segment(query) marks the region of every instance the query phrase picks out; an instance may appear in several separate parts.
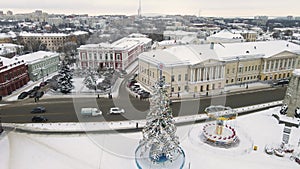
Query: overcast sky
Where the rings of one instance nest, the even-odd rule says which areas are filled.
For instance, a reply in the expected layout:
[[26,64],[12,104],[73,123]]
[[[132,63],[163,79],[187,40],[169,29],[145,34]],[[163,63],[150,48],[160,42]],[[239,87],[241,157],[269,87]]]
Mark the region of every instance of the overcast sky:
[[[142,13],[176,14],[188,15],[215,16],[254,16],[258,15],[279,16],[288,16],[286,15],[300,16],[300,0],[142,0]],[[139,0],[0,0],[1,4],[0,9],[6,13],[8,9],[16,13],[32,12],[38,9],[48,13],[73,14],[87,14],[91,15],[114,14],[119,14],[132,15],[137,14],[138,4]]]

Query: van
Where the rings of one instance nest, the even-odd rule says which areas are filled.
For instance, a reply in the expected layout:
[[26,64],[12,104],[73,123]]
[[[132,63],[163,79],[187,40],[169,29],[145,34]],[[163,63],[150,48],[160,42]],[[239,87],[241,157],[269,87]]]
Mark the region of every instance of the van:
[[81,115],[86,116],[97,116],[102,115],[102,113],[99,109],[95,108],[82,108],[81,111]]

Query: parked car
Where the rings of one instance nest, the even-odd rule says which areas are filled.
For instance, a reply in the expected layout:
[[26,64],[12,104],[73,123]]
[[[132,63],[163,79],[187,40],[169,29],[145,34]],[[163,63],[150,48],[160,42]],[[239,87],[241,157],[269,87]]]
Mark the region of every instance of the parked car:
[[125,113],[125,110],[123,109],[118,108],[120,107],[112,107],[114,108],[110,108],[109,114],[118,114]]
[[140,97],[143,98],[149,98],[151,96],[149,92],[142,92],[144,93],[140,94]]
[[37,91],[33,91],[29,96],[29,98],[33,98],[36,97]]
[[34,86],[33,90],[37,91],[38,90],[42,87],[38,86]]
[[32,122],[47,122],[48,120],[48,119],[42,116],[33,116],[32,118]]
[[102,111],[98,110],[100,109],[94,108],[82,108],[81,111],[81,115],[86,116],[97,116],[102,115]]
[[287,79],[281,79],[283,80],[279,80],[279,81],[272,84],[273,86],[277,86],[281,85],[282,86],[286,84],[289,84],[289,80]]
[[44,94],[44,92],[42,91],[37,91],[35,97],[37,98],[41,98]]
[[42,113],[46,112],[46,111],[45,107],[39,106],[40,107],[36,107],[30,111],[32,112],[30,113]]
[[28,92],[22,92],[18,97],[18,99],[23,99],[27,97],[28,96]]

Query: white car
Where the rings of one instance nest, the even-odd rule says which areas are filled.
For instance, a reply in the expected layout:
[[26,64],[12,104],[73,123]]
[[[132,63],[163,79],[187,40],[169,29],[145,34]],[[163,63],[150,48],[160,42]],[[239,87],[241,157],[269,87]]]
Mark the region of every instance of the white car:
[[82,108],[81,111],[81,115],[86,116],[97,116],[102,115],[102,111],[98,110],[100,109],[94,108]]
[[112,107],[114,108],[110,108],[109,114],[118,114],[125,113],[124,109],[121,109],[117,107]]

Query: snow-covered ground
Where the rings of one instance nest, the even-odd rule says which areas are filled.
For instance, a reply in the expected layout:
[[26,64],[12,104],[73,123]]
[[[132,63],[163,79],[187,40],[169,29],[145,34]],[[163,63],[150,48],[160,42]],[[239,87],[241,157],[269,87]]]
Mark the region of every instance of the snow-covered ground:
[[[132,169],[137,168],[134,159],[134,152],[142,136],[142,132],[126,133],[112,133],[61,134],[30,134],[11,131],[5,136],[0,137],[0,169],[33,169],[37,168],[50,169],[83,169]],[[212,147],[201,142],[199,138],[200,131],[205,123],[182,126],[178,127],[177,134],[180,137],[181,145],[186,155],[186,160],[185,169],[200,169],[198,168],[213,169],[219,168],[226,169],[290,169],[300,167],[297,163],[289,159],[290,154],[283,158],[273,155],[269,155],[264,152],[264,147],[269,144],[280,144],[282,140],[283,124],[278,124],[278,122],[272,115],[273,112],[279,111],[280,107],[276,107],[267,110],[248,115],[244,115],[229,123],[236,128],[237,135],[240,137],[241,142],[238,147],[227,149]],[[293,127],[291,132],[290,143],[296,146],[296,151],[299,152],[298,144],[300,129]],[[254,145],[259,147],[257,151],[252,150]]]

